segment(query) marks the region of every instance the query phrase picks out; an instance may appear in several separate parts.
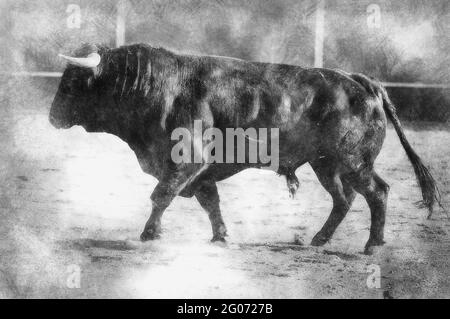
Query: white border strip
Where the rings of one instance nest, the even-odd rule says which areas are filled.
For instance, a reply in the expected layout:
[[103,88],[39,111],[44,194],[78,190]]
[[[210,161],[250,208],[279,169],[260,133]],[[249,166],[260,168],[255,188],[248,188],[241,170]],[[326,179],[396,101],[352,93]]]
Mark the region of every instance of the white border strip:
[[386,87],[396,87],[415,88],[441,88],[443,89],[450,88],[450,84],[430,84],[415,82],[410,83],[402,82],[380,82]]
[[59,72],[32,72],[24,71],[20,71],[18,72],[0,72],[0,75],[4,75],[16,77],[61,77],[63,73]]
[[[381,82],[383,86],[388,87],[393,87],[416,88],[433,88],[448,89],[450,88],[450,84],[429,84],[417,82],[409,82],[411,83],[403,82]],[[0,72],[0,75],[6,75],[16,77],[53,77],[57,78],[62,76],[62,72],[34,72],[21,71],[17,72]]]

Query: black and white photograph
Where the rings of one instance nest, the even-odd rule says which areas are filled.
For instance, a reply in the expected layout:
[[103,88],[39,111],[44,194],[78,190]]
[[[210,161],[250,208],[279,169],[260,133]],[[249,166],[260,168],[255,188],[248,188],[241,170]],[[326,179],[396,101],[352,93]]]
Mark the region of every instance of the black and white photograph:
[[167,313],[208,317],[242,315],[269,317],[280,312],[276,299],[449,299],[450,295],[450,1],[439,0],[0,0],[0,299],[170,299],[173,303]]

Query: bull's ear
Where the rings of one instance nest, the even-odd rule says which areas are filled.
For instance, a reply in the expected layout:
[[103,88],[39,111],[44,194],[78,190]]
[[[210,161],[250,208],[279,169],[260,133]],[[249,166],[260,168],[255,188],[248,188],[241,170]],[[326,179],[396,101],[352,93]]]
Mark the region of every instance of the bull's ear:
[[94,53],[96,52],[90,54],[86,57],[82,58],[66,56],[62,54],[57,55],[66,60],[70,63],[81,67],[90,68],[95,68],[100,64],[101,60],[101,56],[97,53]]

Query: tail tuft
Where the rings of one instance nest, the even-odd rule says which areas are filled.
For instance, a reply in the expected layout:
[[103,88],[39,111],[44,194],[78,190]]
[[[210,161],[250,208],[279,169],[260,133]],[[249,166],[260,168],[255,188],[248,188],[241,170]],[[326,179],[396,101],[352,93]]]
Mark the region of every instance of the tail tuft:
[[422,201],[419,201],[419,206],[428,208],[429,212],[428,218],[432,217],[434,205],[437,202],[441,205],[440,201],[441,197],[440,192],[436,185],[436,183],[428,168],[424,166],[420,158],[416,153],[412,153],[411,155],[407,154],[413,166],[417,180],[422,192]]

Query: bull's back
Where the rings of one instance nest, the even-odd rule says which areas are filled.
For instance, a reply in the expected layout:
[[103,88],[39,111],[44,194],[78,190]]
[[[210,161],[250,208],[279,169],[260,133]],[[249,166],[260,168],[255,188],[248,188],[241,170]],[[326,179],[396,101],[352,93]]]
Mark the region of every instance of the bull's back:
[[206,64],[207,71],[201,71],[206,94],[200,102],[202,108],[208,107],[214,117],[214,125],[219,128],[234,127],[277,127],[281,129],[289,128],[299,118],[302,107],[310,92],[299,87],[296,82],[296,75],[304,69],[297,66],[290,65],[250,62],[232,59],[211,57],[204,57],[203,60]]

